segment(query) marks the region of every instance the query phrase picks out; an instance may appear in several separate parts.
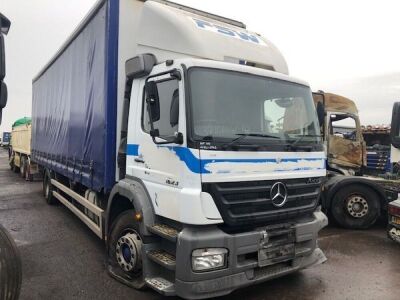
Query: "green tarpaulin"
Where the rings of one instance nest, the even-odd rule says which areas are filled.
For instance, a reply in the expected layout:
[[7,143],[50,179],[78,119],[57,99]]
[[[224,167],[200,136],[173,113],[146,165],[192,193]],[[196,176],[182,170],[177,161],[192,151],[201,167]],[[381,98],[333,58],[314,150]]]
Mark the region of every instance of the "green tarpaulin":
[[13,123],[12,127],[14,128],[15,127],[23,125],[31,124],[31,118],[27,117],[26,117],[19,119]]

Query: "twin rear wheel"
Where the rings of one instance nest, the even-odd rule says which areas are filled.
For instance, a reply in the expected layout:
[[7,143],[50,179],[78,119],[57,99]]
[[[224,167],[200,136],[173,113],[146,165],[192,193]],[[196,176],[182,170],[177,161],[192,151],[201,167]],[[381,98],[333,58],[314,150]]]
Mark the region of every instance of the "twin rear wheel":
[[31,174],[30,167],[30,163],[27,157],[26,156],[22,156],[21,159],[20,173],[21,177],[27,180],[28,181],[33,181],[33,175]]
[[351,229],[366,229],[372,226],[376,221],[380,215],[381,208],[380,205],[380,200],[378,194],[372,189],[366,186],[360,185],[350,185],[339,190],[334,197],[332,201],[331,208],[332,215],[336,222],[343,227]]
[[33,181],[33,176],[30,171],[30,163],[29,159],[25,156],[21,156],[20,159],[20,167],[18,167],[15,163],[15,157],[14,155],[10,161],[10,169],[16,173],[19,173],[21,177],[27,180],[28,181]]

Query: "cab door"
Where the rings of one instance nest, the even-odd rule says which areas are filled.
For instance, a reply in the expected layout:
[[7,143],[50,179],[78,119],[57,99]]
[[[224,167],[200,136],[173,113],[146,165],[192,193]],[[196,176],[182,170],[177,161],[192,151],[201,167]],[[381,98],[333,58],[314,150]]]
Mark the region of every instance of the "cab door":
[[340,166],[358,169],[362,167],[363,163],[363,138],[361,132],[359,118],[351,114],[341,113],[330,113],[327,118],[328,126],[326,126],[328,139],[328,164],[332,166],[335,164]]
[[[187,168],[183,155],[190,155],[189,150],[186,146],[186,131],[184,94],[182,70],[163,64],[155,67],[149,76],[134,83],[133,89],[137,92],[132,92],[130,117],[130,125],[128,131],[127,175],[140,179],[152,201],[154,209],[156,214],[168,218],[182,221],[185,216],[181,208],[184,206],[185,193],[190,193],[191,188],[200,188],[200,175],[192,172]],[[149,81],[154,82],[158,95],[158,112],[150,114],[148,91],[146,85]],[[152,137],[151,132],[157,132],[158,137]],[[172,140],[179,135],[180,139]],[[191,205],[187,200],[185,205]],[[137,105],[131,105],[134,101]],[[151,114],[152,122],[150,121]]]

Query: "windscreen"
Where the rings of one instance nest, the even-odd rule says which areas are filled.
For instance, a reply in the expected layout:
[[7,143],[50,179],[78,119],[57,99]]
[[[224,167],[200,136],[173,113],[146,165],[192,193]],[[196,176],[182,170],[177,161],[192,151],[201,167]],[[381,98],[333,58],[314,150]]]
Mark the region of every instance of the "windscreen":
[[222,141],[233,140],[241,136],[246,136],[241,140],[255,144],[275,143],[288,144],[296,142],[307,143],[320,143],[319,127],[310,87],[286,81],[243,73],[223,70],[200,68],[194,68],[189,71],[190,89],[190,95],[192,110],[192,132],[195,140],[207,140]]

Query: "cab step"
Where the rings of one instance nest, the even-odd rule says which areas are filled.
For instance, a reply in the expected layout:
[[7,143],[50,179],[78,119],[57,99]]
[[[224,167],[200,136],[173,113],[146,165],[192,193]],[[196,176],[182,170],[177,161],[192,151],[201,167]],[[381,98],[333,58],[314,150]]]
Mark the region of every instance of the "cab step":
[[161,249],[156,249],[148,251],[147,250],[147,255],[151,260],[168,269],[174,271],[176,266],[176,260],[175,256]]
[[150,232],[161,237],[173,242],[176,242],[178,234],[179,234],[178,230],[174,228],[164,224],[155,224],[155,225],[147,227]]
[[148,286],[153,289],[165,296],[174,296],[176,295],[175,291],[175,287],[173,283],[163,278],[159,277],[154,277],[156,278],[146,278],[145,281]]

